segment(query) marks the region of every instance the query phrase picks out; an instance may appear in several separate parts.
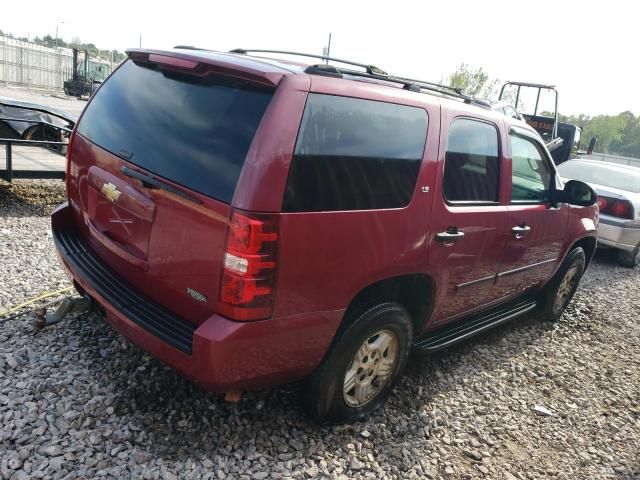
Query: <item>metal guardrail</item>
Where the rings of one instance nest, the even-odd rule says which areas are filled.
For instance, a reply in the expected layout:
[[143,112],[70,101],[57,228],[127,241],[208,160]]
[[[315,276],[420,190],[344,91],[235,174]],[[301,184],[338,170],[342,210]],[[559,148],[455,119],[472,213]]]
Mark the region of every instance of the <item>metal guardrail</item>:
[[631,166],[640,167],[640,158],[629,157],[617,155],[610,154],[596,153],[595,152],[590,155],[582,155],[582,159],[583,158],[596,161],[601,161],[605,162]]
[[[5,169],[0,169],[0,178],[10,183],[15,179],[65,179],[65,171],[47,170],[13,170],[13,145],[18,145],[42,148],[54,146],[58,146],[62,147],[68,145],[68,142],[41,140],[33,140],[10,138],[0,138],[0,145],[5,144]],[[70,134],[72,130],[48,122],[13,118],[0,117],[0,121],[22,122],[32,124],[44,125],[51,128]],[[53,152],[59,154],[63,155],[57,152]]]
[[13,145],[23,145],[42,148],[47,147],[52,145],[63,146],[67,145],[67,142],[62,142],[16,139],[0,138],[0,144],[5,144],[6,160],[5,170],[0,169],[0,178],[10,183],[15,179],[65,179],[65,171],[47,170],[13,170],[13,154],[12,149]]

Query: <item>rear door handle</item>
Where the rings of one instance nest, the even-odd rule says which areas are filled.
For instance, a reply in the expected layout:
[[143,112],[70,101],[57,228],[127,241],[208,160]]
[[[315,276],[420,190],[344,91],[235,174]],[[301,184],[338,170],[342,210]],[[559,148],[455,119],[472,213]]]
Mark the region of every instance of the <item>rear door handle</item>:
[[452,243],[461,240],[465,236],[464,232],[460,230],[456,227],[449,227],[445,232],[441,232],[436,234],[436,240],[443,243]]
[[520,239],[524,237],[525,235],[531,231],[531,227],[524,224],[521,225],[512,227],[511,232],[514,235],[516,239]]

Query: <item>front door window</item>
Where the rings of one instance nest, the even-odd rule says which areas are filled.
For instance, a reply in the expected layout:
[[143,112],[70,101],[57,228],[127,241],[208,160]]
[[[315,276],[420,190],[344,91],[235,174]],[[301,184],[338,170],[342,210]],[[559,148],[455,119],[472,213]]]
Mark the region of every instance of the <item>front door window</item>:
[[550,201],[549,189],[551,176],[550,170],[543,157],[538,146],[529,139],[516,135],[511,135],[512,159],[512,191],[511,195],[512,203],[545,203]]

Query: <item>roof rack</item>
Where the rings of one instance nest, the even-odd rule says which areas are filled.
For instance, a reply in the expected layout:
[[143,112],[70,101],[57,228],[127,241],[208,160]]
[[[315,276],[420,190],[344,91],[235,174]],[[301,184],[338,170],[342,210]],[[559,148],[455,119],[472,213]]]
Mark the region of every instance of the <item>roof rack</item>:
[[348,69],[338,68],[332,65],[324,64],[319,64],[311,65],[305,69],[305,73],[337,77],[341,77],[345,75],[376,79],[376,80],[399,84],[402,84],[405,90],[421,93],[425,90],[434,93],[463,100],[465,103],[472,104],[485,108],[492,108],[489,102],[472,97],[463,93],[461,89],[454,87],[426,81],[412,79],[390,75],[382,69],[374,66],[348,60],[334,58],[322,55],[302,53],[289,51],[258,49],[239,49],[230,50],[230,53],[246,55],[249,53],[268,53],[315,58],[364,68],[364,72]]
[[331,61],[364,68],[368,74],[377,75],[388,75],[385,71],[373,65],[369,65],[322,55],[301,53],[297,52],[276,50],[256,49],[243,49],[239,48],[230,51],[230,53],[243,54],[245,55],[249,53],[268,53],[288,55],[299,56],[322,59],[322,60]]

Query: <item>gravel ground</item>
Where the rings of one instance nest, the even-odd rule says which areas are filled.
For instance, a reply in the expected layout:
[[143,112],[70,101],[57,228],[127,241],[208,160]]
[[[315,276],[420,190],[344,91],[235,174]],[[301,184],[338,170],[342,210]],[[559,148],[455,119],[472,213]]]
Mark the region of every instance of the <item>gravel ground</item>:
[[[571,307],[558,325],[545,324],[534,318],[523,319],[434,356],[412,358],[410,368],[384,409],[363,424],[323,428],[308,422],[296,404],[296,387],[288,386],[245,394],[240,404],[231,405],[197,387],[119,337],[100,318],[74,318],[36,333],[30,315],[0,324],[0,478],[241,478],[453,478],[538,479],[640,478],[640,271],[618,267],[610,253],[598,253]],[[60,183],[20,183],[11,189],[0,188],[0,311],[40,292],[69,284],[56,260],[46,214],[65,195]]]

